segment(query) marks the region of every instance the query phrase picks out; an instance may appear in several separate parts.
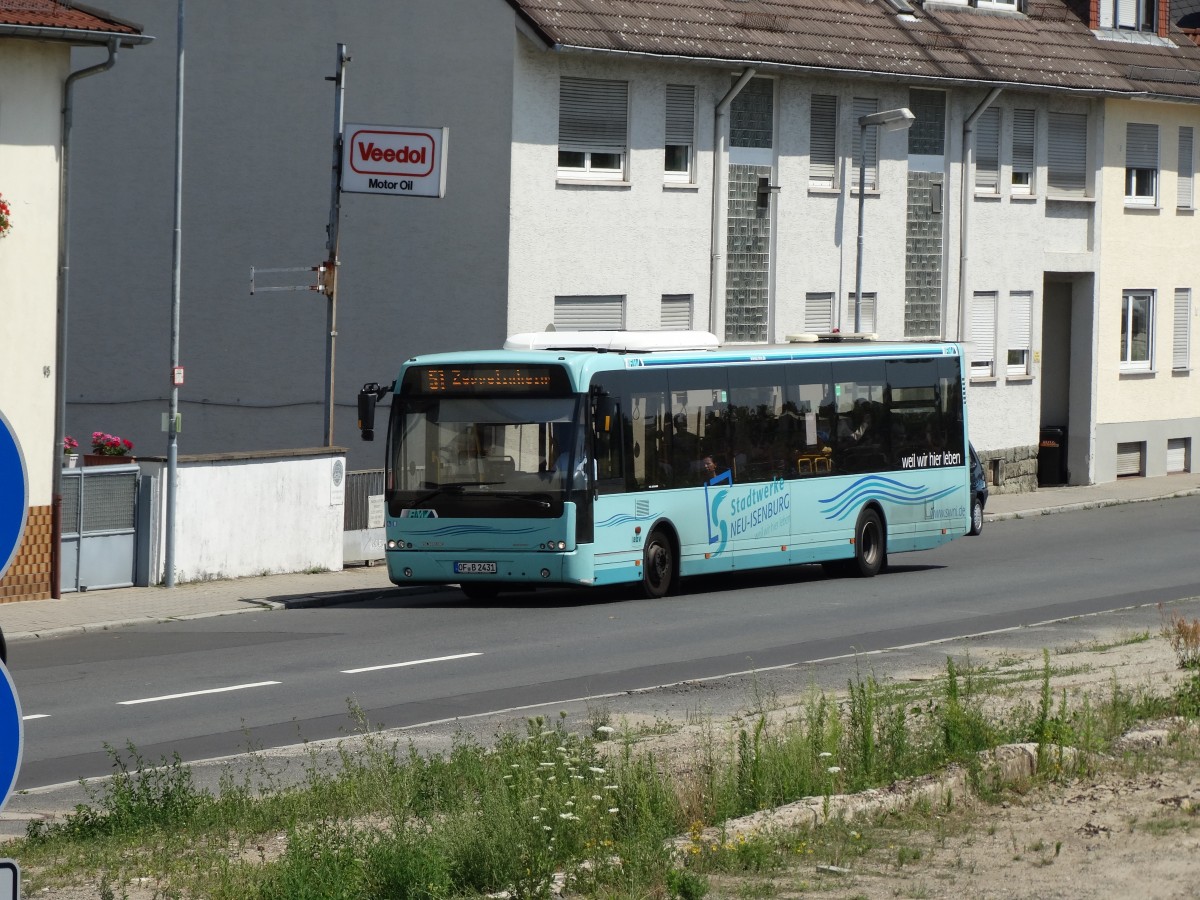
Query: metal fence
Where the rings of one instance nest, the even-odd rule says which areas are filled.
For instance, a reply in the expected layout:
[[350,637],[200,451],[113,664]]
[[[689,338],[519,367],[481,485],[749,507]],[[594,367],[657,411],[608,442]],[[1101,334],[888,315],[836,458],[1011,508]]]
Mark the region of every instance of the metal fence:
[[344,515],[344,531],[350,531],[368,529],[369,496],[384,494],[384,470],[381,468],[347,473]]

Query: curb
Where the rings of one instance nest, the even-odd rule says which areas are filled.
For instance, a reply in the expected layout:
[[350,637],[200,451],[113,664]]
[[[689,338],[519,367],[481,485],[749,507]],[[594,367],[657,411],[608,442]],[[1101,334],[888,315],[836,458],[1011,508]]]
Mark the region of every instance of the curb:
[[1148,497],[1122,498],[1103,498],[1060,505],[997,513],[985,513],[985,521],[1000,521],[1030,518],[1047,515],[1123,505],[1189,497],[1200,495],[1200,489],[1187,489],[1175,492]]

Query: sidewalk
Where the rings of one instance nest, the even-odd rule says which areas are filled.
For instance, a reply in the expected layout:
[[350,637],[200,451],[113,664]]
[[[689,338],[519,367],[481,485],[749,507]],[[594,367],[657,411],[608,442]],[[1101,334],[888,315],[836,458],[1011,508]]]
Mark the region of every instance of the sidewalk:
[[[68,594],[61,599],[0,604],[0,626],[9,642],[59,635],[85,633],[121,625],[225,615],[258,610],[334,604],[393,590],[385,565],[351,567],[338,572],[311,574],[285,574],[183,584],[171,589],[160,587],[137,587]],[[988,502],[984,521],[988,522],[1180,496],[1200,494],[1200,472],[1149,478],[1127,478],[1100,485],[1043,488],[1023,494],[993,494]]]

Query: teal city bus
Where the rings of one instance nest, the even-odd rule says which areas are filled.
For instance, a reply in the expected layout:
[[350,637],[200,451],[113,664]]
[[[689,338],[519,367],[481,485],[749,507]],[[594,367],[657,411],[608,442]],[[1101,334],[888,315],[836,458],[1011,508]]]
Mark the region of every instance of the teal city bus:
[[390,579],[398,585],[456,583],[473,600],[538,586],[635,584],[659,598],[693,575],[820,562],[831,573],[873,577],[894,553],[932,548],[968,532],[970,525],[969,465],[962,348],[952,343],[886,343],[829,336],[776,346],[723,346],[705,332],[547,332],[512,336],[501,350],[424,355],[406,361],[393,385],[367,384],[359,394],[360,429],[373,439],[375,402],[392,392],[386,451],[386,556]]

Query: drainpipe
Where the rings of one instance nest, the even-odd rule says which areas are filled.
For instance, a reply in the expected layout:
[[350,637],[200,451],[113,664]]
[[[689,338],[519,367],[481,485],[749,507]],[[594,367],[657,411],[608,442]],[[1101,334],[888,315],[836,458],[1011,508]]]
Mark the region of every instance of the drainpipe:
[[51,597],[58,600],[61,596],[62,486],[62,450],[61,441],[65,431],[67,334],[68,328],[69,242],[69,180],[70,138],[73,115],[73,91],[75,83],[80,79],[109,70],[115,65],[118,51],[118,38],[113,37],[107,44],[108,57],[105,62],[70,73],[64,82],[63,95],[59,193],[59,219],[58,240],[59,274],[57,287],[56,372],[55,436],[53,447],[51,581]]
[[718,329],[718,296],[720,273],[720,263],[724,246],[724,232],[721,228],[724,195],[719,189],[726,181],[721,176],[722,165],[725,155],[725,134],[724,121],[731,103],[755,74],[757,69],[751,67],[744,70],[736,82],[716,106],[714,118],[713,167],[712,190],[710,279],[710,331],[720,338],[724,331]]
[[[1002,92],[1003,88],[997,87],[991,90],[987,96],[967,118],[963,127],[963,137],[962,166],[960,172],[960,251],[958,289],[957,339],[960,343],[964,341],[968,255],[969,219],[973,191],[972,166],[974,155],[974,128],[978,119],[992,104]],[[942,340],[946,339],[946,316],[942,315]]]

